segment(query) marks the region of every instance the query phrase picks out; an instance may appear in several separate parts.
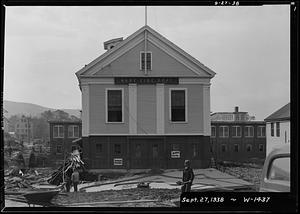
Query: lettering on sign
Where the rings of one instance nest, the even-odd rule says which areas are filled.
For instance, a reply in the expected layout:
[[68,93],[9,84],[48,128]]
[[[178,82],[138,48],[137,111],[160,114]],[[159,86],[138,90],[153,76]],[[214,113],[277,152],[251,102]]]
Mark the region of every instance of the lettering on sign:
[[114,165],[118,165],[122,166],[123,164],[123,159],[121,158],[114,158]]
[[114,80],[115,84],[133,84],[131,83],[140,84],[155,84],[159,83],[168,84],[179,84],[179,80],[178,77],[115,77]]
[[180,151],[171,151],[171,158],[180,158]]

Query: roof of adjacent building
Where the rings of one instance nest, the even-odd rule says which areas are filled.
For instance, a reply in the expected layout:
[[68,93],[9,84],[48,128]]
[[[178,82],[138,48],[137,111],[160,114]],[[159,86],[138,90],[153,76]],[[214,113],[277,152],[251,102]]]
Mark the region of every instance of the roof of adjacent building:
[[54,124],[52,123],[56,123],[57,125],[57,123],[64,124],[80,124],[83,122],[80,120],[75,120],[77,121],[73,120],[48,120],[48,122]]
[[222,115],[223,114],[227,114],[225,115],[230,114],[236,114],[243,113],[241,114],[246,114],[249,112],[242,112],[238,111],[240,112],[215,112],[210,115],[212,116],[218,114]]
[[211,124],[221,124],[236,125],[240,125],[255,124],[263,124],[267,123],[264,121],[258,121],[250,120],[248,121],[211,121]]
[[272,121],[285,120],[289,120],[290,118],[290,103],[287,104],[275,112],[273,113],[264,120],[266,121]]

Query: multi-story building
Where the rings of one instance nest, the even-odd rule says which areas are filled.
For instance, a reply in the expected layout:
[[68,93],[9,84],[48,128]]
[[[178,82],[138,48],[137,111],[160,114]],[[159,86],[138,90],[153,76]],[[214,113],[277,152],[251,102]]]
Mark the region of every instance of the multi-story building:
[[22,116],[16,123],[14,129],[15,127],[15,134],[18,140],[21,140],[19,141],[30,143],[30,142],[33,138],[33,124],[30,119],[30,118],[23,115]]
[[216,161],[225,161],[244,162],[248,161],[261,160],[265,159],[266,155],[266,125],[264,121],[211,121],[211,151],[212,155]]
[[53,159],[54,160],[59,162],[61,161],[66,157],[73,151],[77,149],[80,150],[79,146],[77,142],[81,137],[82,129],[81,121],[64,121],[59,120],[55,121],[49,121],[50,127],[50,154]]
[[105,168],[182,168],[185,159],[192,159],[193,168],[207,167],[210,163],[210,81],[214,76],[214,72],[154,30],[146,25],[125,39],[121,38],[110,40],[104,43],[105,53],[84,67],[76,73],[82,95],[82,129],[83,157],[90,169]]
[[265,119],[266,124],[267,146],[267,154],[269,154],[273,149],[281,146],[285,144],[289,144],[290,142],[290,103],[289,103],[284,106],[275,112],[273,113]]

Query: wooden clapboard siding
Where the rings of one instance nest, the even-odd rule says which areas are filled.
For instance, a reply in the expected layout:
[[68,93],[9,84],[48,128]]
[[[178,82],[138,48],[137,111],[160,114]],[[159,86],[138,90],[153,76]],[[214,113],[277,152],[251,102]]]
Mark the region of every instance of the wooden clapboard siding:
[[156,134],[156,86],[154,85],[138,85],[137,88],[137,128],[138,134]]
[[[183,84],[179,85],[165,85],[165,134],[190,134],[195,133],[199,134],[204,132],[203,125],[203,86],[196,84]],[[169,107],[170,96],[169,92],[170,88],[187,88],[187,98],[186,96],[187,102],[187,123],[174,123],[170,121],[170,105]],[[209,121],[206,122],[209,123]]]
[[[89,106],[90,104],[89,122],[90,120],[89,129],[89,134],[129,134],[128,115],[128,85],[117,85],[119,86],[114,85],[104,84],[105,85],[99,84],[90,85],[90,99]],[[124,88],[124,112],[123,110],[124,118],[124,123],[106,123],[106,119],[105,98],[105,88]]]
[[[199,76],[184,65],[154,45],[150,42],[148,42],[148,47],[147,51],[151,51],[153,59],[152,60],[152,70],[148,72],[148,77],[155,76],[166,76],[189,77],[197,77]],[[142,42],[132,49],[127,52],[99,71],[94,75],[98,75],[102,77],[109,76],[124,76],[145,77],[144,72],[140,70],[140,52],[144,50],[144,43]],[[126,68],[126,70],[123,69]]]

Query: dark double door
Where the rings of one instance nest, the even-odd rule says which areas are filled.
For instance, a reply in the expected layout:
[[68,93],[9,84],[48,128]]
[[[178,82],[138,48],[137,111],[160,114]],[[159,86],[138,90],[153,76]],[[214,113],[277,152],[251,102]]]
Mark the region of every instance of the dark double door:
[[130,140],[131,150],[130,160],[131,164],[131,168],[164,168],[164,156],[165,158],[164,151],[164,143],[163,139],[142,139],[136,138],[138,139],[132,139]]

